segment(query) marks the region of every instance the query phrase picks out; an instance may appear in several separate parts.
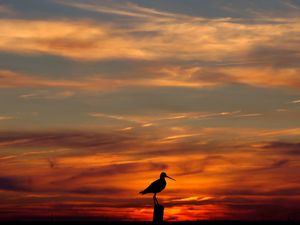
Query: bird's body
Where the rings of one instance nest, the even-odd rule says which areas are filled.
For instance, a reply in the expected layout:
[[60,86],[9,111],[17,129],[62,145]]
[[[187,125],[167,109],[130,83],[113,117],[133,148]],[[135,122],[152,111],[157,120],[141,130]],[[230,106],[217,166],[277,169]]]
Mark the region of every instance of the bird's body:
[[146,189],[140,192],[140,194],[154,193],[155,194],[161,192],[166,186],[166,182],[164,178],[163,179],[159,178],[161,179],[158,179],[150,184]]
[[154,194],[153,198],[154,200],[154,204],[158,204],[158,202],[156,198],[156,194],[160,192],[165,189],[167,183],[166,182],[165,177],[169,178],[173,180],[175,180],[167,175],[165,172],[162,172],[160,176],[160,178],[153,182],[144,190],[140,192],[140,194],[144,194],[153,193]]

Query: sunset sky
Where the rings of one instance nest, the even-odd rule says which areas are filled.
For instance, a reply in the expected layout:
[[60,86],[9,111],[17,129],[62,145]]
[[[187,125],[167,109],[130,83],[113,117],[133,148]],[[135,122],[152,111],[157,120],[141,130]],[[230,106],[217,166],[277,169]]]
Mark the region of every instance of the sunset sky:
[[170,221],[187,220],[219,220],[228,219],[251,220],[274,220],[300,219],[300,0],[93,0],[0,0],[0,220],[38,219],[71,219],[128,220],[152,220],[152,195],[142,195],[137,194],[164,171],[177,181],[169,180],[166,188],[157,198],[165,207],[165,219]]

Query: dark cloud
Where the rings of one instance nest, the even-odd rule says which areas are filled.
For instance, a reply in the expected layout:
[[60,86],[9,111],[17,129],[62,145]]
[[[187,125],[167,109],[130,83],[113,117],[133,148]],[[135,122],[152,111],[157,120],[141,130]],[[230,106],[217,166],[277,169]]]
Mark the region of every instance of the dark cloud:
[[266,191],[260,190],[256,188],[244,188],[232,187],[228,187],[223,189],[215,192],[218,195],[224,195],[229,197],[236,198],[236,196],[266,196],[270,197],[274,196],[299,196],[300,194],[300,190],[298,185],[294,185],[294,186],[286,188],[275,188],[269,191]]
[[267,194],[271,195],[272,196],[300,196],[300,187],[298,186],[290,188],[285,188],[275,189],[266,193]]
[[[183,174],[184,174],[201,172],[207,164],[212,164],[216,161],[226,160],[231,161],[228,159],[222,158],[222,153],[227,153],[239,150],[247,146],[243,145],[231,144],[214,141],[209,141],[202,144],[196,143],[203,138],[195,137],[191,138],[184,138],[173,143],[169,143],[157,145],[152,145],[150,141],[145,147],[144,145],[145,151],[134,152],[138,158],[142,157],[145,158],[155,156],[181,156],[183,157],[188,154],[191,155],[196,155],[200,153],[207,155],[207,157],[203,159],[189,161],[184,164],[181,169]],[[197,165],[197,171],[193,171],[194,165]]]
[[78,174],[67,179],[67,181],[71,181],[84,178],[93,177],[110,177],[116,175],[132,173],[143,172],[152,171],[150,170],[157,171],[162,171],[167,169],[168,165],[161,163],[126,163],[122,164],[113,164],[106,166],[95,168],[88,169]]
[[278,198],[274,198],[264,199],[263,201],[258,199],[254,201],[247,202],[240,204],[233,204],[229,202],[225,205],[230,211],[238,214],[242,217],[240,219],[253,220],[253,218],[259,219],[263,219],[267,218],[270,220],[285,220],[285,221],[289,218],[299,219],[299,213],[300,207],[299,209],[298,199],[290,200],[287,201],[286,199]]
[[300,153],[300,142],[270,142],[263,146],[264,149],[272,150],[276,150],[278,153],[282,153],[294,155],[299,155]]
[[235,81],[233,77],[228,74],[217,69],[219,68],[215,66],[213,67],[207,66],[202,68],[201,69],[201,70],[196,72],[192,74],[192,78],[191,79],[196,82],[198,81],[202,82],[201,81],[207,82],[213,84],[218,84],[222,83],[231,84],[235,83]]
[[182,176],[189,175],[198,174],[203,172],[212,165],[219,163],[217,162],[227,163],[231,163],[227,158],[221,155],[210,155],[212,156],[208,156],[203,159],[195,160],[190,160],[186,162],[182,163],[182,164],[179,169],[182,171],[176,174],[174,175],[176,176]]
[[268,162],[265,163],[265,166],[262,166],[256,167],[252,169],[247,169],[243,171],[245,172],[256,172],[256,173],[269,171],[283,168],[287,166],[290,162],[290,160],[286,159],[278,159],[280,160],[276,160],[270,163]]
[[[203,144],[198,144],[197,141],[199,141],[198,137],[192,138],[187,141],[185,139],[177,141],[174,143],[158,143],[156,142],[162,138],[154,136],[149,136],[149,133],[142,133],[138,134],[137,132],[123,133],[113,132],[101,133],[86,131],[79,132],[69,131],[65,131],[47,132],[43,131],[29,132],[8,132],[2,131],[0,134],[0,148],[20,148],[24,149],[29,148],[42,148],[61,147],[70,148],[75,151],[62,153],[60,154],[83,155],[90,155],[96,153],[102,153],[114,152],[120,154],[125,154],[134,159],[143,159],[155,156],[164,156],[192,154],[198,153],[200,152],[209,154],[218,154],[222,151],[223,152],[235,150],[239,149],[244,146],[231,145],[214,142],[210,142]],[[47,160],[50,168],[55,168],[60,161],[50,156]],[[205,161],[220,160],[220,156],[211,156]],[[188,168],[192,166],[188,164],[186,166],[186,173],[195,173]],[[157,166],[163,170],[166,166]],[[158,129],[150,132],[160,132],[160,130]],[[122,167],[122,165],[116,165],[116,167]],[[201,162],[204,167],[205,162]],[[112,169],[107,173],[112,173]]]
[[83,187],[81,188],[73,189],[67,192],[70,193],[80,194],[87,195],[98,195],[96,194],[105,195],[112,195],[119,194],[117,195],[124,194],[128,193],[128,190],[119,188],[108,187],[104,188],[95,188],[87,187]]
[[26,179],[18,177],[0,177],[0,190],[15,191],[21,191],[21,192],[25,191],[29,191],[31,190],[30,186],[29,186],[31,182],[30,178]]
[[[271,66],[275,68],[294,68],[292,67],[299,68],[300,66],[300,47],[299,43],[300,39],[296,40],[290,40],[278,40],[278,42],[284,42],[290,44],[285,47],[278,43],[278,45],[275,44],[274,46],[260,45],[255,46],[248,54],[247,59],[253,66]],[[291,36],[295,36],[295,35],[299,36],[299,32],[298,34],[291,34]],[[247,61],[244,62],[247,64]]]
[[278,160],[274,162],[271,166],[271,169],[281,168],[287,165],[289,165],[287,164],[291,161],[290,160],[284,159],[280,160]]
[[54,147],[61,146],[59,147],[82,148],[99,148],[99,150],[109,148],[112,150],[119,151],[122,146],[129,144],[132,139],[128,136],[115,133],[111,133],[107,134],[103,133],[85,132],[75,132],[71,131],[61,132],[42,132],[0,132],[0,145],[7,147]]
[[57,161],[54,159],[49,159],[51,158],[47,159],[47,161],[49,165],[49,167],[53,169],[53,168],[57,166]]

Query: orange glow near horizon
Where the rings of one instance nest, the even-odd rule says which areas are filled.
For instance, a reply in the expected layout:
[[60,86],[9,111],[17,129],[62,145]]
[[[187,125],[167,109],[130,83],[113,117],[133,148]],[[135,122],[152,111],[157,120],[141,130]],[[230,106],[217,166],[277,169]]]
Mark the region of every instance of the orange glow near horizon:
[[[137,194],[158,177],[160,172],[165,170],[171,176],[177,181],[167,180],[168,184],[165,191],[158,194],[159,201],[165,205],[165,220],[170,221],[231,219],[249,219],[256,214],[256,205],[263,205],[259,207],[277,207],[274,203],[274,199],[293,197],[289,204],[295,204],[298,194],[293,194],[293,190],[298,187],[293,181],[296,177],[287,175],[292,169],[297,170],[300,166],[299,162],[287,155],[282,159],[281,153],[270,155],[266,154],[270,144],[259,142],[255,144],[239,143],[239,147],[234,143],[230,146],[218,153],[205,153],[201,154],[197,151],[193,152],[192,148],[213,150],[218,147],[213,143],[207,143],[199,145],[192,144],[207,134],[217,136],[212,130],[207,131],[201,130],[202,136],[198,137],[184,135],[175,143],[162,143],[142,138],[138,140],[133,136],[117,134],[83,133],[39,133],[25,132],[17,134],[3,132],[1,137],[8,137],[11,141],[0,144],[2,151],[0,168],[2,188],[0,195],[5,196],[3,203],[7,202],[7,207],[13,210],[11,203],[12,198],[23,204],[18,209],[18,216],[27,216],[27,211],[36,207],[36,213],[41,217],[49,218],[49,214],[46,209],[53,210],[53,216],[58,218],[71,217],[76,211],[80,212],[77,217],[88,218],[115,218],[119,220],[152,220],[152,194],[142,196]],[[119,143],[113,140],[119,138],[122,145],[122,151],[114,154]],[[255,134],[248,130],[236,131],[250,137]],[[180,149],[190,148],[191,155],[186,157]],[[281,131],[270,132],[270,141]],[[240,214],[234,214],[233,206],[235,210],[240,210]],[[107,140],[103,144],[101,140],[105,135]],[[260,137],[262,133],[256,133],[256,140]],[[278,214],[278,218],[283,219],[285,215]],[[247,208],[247,210],[239,209],[239,205]],[[80,155],[84,149],[88,154]],[[10,214],[6,214],[4,218],[9,219]],[[63,207],[58,212],[56,207]],[[223,142],[220,138],[218,146]],[[46,208],[37,209],[41,205]],[[146,159],[142,154],[148,154]],[[9,156],[13,150],[15,154]],[[98,154],[89,154],[96,151]],[[281,133],[287,132],[282,129]],[[61,139],[62,134],[65,138]]]

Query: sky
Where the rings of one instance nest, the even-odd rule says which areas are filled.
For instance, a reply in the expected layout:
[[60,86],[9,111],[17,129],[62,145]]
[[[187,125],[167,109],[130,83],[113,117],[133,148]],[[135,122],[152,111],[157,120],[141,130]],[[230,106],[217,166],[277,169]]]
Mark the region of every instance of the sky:
[[126,0],[122,1],[110,0],[0,0],[0,220],[45,219],[82,219],[143,221],[152,219],[152,195],[141,196],[137,193],[144,189],[164,171],[177,181],[168,180],[166,189],[157,195],[159,202],[165,206],[165,221],[200,220],[275,220],[300,219],[300,36],[300,0]]

